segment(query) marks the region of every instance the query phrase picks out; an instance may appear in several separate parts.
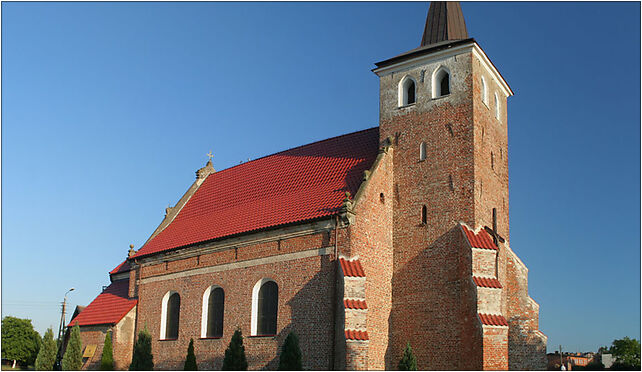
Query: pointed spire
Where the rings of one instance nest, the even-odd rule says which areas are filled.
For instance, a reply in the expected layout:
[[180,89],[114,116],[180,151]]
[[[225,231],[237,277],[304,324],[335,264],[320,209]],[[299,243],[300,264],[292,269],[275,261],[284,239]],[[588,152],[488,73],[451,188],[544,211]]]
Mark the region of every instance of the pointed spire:
[[421,47],[446,41],[451,41],[467,39],[468,35],[465,22],[461,8],[460,3],[456,1],[451,2],[437,1],[432,1],[429,8],[424,31],[421,43]]

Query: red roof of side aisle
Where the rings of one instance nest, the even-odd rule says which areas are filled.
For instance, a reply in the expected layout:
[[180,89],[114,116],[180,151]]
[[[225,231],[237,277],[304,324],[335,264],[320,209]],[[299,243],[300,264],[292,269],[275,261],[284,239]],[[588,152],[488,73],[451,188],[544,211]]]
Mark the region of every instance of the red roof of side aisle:
[[104,324],[117,324],[137,303],[137,299],[128,299],[129,279],[114,281],[95,299],[81,312],[75,318],[70,321],[69,326],[73,326],[77,322],[79,326]]
[[242,164],[209,175],[171,223],[161,232],[143,246],[134,257],[139,257],[193,244],[237,234],[330,216],[337,213],[342,205],[347,190],[354,196],[362,180],[364,171],[371,167],[378,153],[379,145],[379,131],[376,127],[291,149]]
[[131,267],[129,261],[126,260],[124,261],[111,271],[110,270],[109,274],[116,274],[129,271],[131,270]]

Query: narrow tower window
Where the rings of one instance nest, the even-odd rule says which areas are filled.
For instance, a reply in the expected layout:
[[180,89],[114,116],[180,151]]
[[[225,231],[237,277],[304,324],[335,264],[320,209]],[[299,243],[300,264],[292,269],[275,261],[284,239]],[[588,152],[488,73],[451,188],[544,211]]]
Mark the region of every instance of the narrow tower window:
[[411,77],[407,76],[401,80],[399,87],[399,102],[398,104],[400,107],[416,103],[416,85],[414,80]]
[[491,169],[494,169],[494,155],[492,151],[491,154]]
[[426,144],[425,142],[421,142],[420,147],[420,161],[424,161],[426,158]]
[[427,208],[424,204],[422,207],[421,214],[421,221],[422,225],[426,225],[427,223]]
[[411,80],[410,80],[407,87],[407,104],[410,104],[415,103],[415,85],[413,81]]
[[500,105],[498,95],[496,92],[494,95],[495,111],[495,115],[496,119],[500,120]]
[[438,98],[450,94],[450,74],[448,69],[442,66],[433,72],[432,87],[432,94],[433,98]]
[[441,95],[445,95],[450,94],[449,81],[449,76],[448,74],[444,74],[440,82]]

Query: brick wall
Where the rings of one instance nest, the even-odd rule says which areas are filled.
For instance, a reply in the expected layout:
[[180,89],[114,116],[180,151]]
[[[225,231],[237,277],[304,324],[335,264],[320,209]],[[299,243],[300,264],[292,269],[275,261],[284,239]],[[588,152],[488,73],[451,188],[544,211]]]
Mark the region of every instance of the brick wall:
[[[471,225],[474,221],[474,147],[472,91],[472,54],[467,53],[409,67],[381,77],[380,128],[382,138],[391,136],[394,146],[394,203],[393,226],[394,264],[391,324],[392,334],[386,365],[393,369],[401,356],[406,342],[410,342],[421,369],[460,369],[465,365],[480,366],[481,355],[473,351],[470,359],[462,360],[463,344],[481,346],[481,333],[472,320],[475,307],[474,291],[468,275],[464,275],[460,262],[464,244],[457,224],[460,220]],[[431,74],[441,66],[447,67],[451,73],[451,94],[437,99],[431,97]],[[406,75],[412,76],[417,83],[417,103],[403,108],[397,108],[398,83]],[[426,142],[426,161],[419,160],[420,142]],[[423,204],[427,210],[427,225],[421,224],[421,210]]]
[[[156,369],[182,369],[190,337],[194,339],[196,358],[200,369],[220,369],[225,350],[235,329],[240,326],[244,336],[244,343],[250,369],[277,369],[279,349],[289,332],[294,331],[298,334],[303,355],[304,369],[329,369],[331,361],[333,343],[332,300],[335,271],[335,264],[330,253],[283,261],[283,254],[302,252],[331,246],[332,233],[317,233],[283,240],[242,246],[235,249],[228,249],[196,257],[190,257],[164,263],[151,264],[142,267],[139,288],[139,316],[137,322],[138,329],[148,328],[152,336],[152,347]],[[266,337],[250,337],[252,296],[253,287],[261,278],[271,278],[277,283],[279,290],[277,326],[277,335]],[[223,337],[219,339],[200,339],[203,292],[211,285],[217,285],[223,288],[225,295]],[[181,298],[178,340],[160,340],[161,302],[163,296],[170,290],[178,292]],[[187,275],[191,269],[214,268],[218,265],[239,262],[246,262],[270,256],[277,261],[226,270]]]
[[483,370],[507,370],[509,366],[508,363],[508,327],[501,327],[489,326],[483,325]]
[[115,370],[127,370],[131,362],[133,347],[134,324],[136,313],[136,307],[133,307],[115,326],[107,325],[81,326],[80,330],[83,353],[87,345],[98,345],[94,354],[91,358],[83,358],[83,370],[95,370],[99,369],[103,351],[105,336],[109,330],[112,334],[112,346],[114,365]]
[[528,294],[528,269],[508,246],[504,246],[506,261],[505,290],[507,298],[506,307],[506,317],[510,325],[509,340],[509,368],[519,370],[541,370],[546,368],[546,336],[538,330],[539,306]]
[[112,328],[108,325],[99,325],[97,326],[86,326],[80,327],[81,335],[82,350],[83,354],[87,345],[98,345],[94,354],[91,358],[83,358],[83,363],[82,370],[99,370],[106,332]]
[[[474,205],[475,221],[474,227],[487,226],[492,227],[492,209],[497,208],[497,223],[499,234],[509,241],[509,213],[507,125],[506,109],[507,105],[507,97],[503,94],[496,77],[485,68],[478,57],[474,56],[472,60],[472,100],[474,129],[475,201]],[[485,77],[488,95],[488,104],[483,103],[482,97],[481,76]],[[494,93],[498,93],[500,105],[500,120],[495,117]]]
[[340,233],[339,243],[340,253],[350,257],[358,257],[366,274],[365,297],[368,308],[366,320],[369,338],[368,347],[368,369],[385,369],[389,338],[389,319],[391,307],[393,261],[392,240],[393,182],[393,148],[386,153],[382,153],[360,195],[354,210],[356,216],[353,224]]

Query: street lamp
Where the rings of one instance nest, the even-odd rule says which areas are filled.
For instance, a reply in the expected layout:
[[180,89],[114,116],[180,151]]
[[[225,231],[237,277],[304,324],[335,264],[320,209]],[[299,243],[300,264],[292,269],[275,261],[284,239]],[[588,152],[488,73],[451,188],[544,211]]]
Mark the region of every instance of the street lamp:
[[72,287],[65,293],[62,305],[61,317],[59,331],[58,337],[59,343],[59,349],[58,358],[60,358],[61,357],[60,352],[62,349],[63,339],[62,341],[63,331],[65,327],[66,304],[67,296],[70,292],[75,290],[76,289]]

